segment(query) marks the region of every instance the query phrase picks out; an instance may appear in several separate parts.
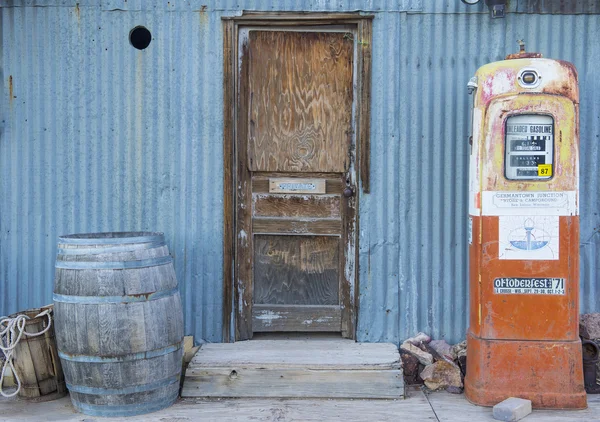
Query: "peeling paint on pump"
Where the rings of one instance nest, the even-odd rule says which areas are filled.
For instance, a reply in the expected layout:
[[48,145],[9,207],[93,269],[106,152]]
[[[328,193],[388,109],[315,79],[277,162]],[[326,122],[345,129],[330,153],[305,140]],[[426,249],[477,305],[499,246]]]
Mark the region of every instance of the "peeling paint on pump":
[[[578,177],[579,141],[578,137],[579,99],[577,73],[573,65],[564,61],[543,59],[540,54],[521,52],[504,60],[482,66],[472,80],[477,80],[474,102],[469,192],[469,212],[472,223],[472,241],[469,246],[470,264],[470,325],[467,336],[469,354],[465,393],[468,399],[477,404],[491,406],[511,396],[531,399],[534,408],[586,408],[581,361],[581,346],[578,336],[579,254]],[[550,168],[551,174],[540,173],[540,168]]]

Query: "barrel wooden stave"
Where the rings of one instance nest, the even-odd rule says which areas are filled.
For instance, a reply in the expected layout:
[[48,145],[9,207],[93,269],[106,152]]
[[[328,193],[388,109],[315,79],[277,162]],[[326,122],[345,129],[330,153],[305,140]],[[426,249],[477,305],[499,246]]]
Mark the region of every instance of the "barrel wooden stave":
[[[103,248],[101,249],[107,252],[100,253],[76,254],[77,248],[60,248],[64,251],[68,251],[70,254],[61,254],[61,250],[58,253],[61,262],[96,262],[119,261],[133,261],[160,257],[169,256],[169,252],[166,245],[158,246],[151,246],[155,243],[150,242],[146,248],[139,249],[135,249],[131,251],[111,252],[109,250],[114,248]],[[120,249],[127,247],[129,245],[119,245]]]
[[[160,400],[173,394],[177,396],[179,388],[179,377],[181,369],[182,349],[174,352],[148,359],[116,363],[98,363],[90,364],[83,362],[72,362],[64,361],[65,374],[73,386],[71,390],[72,399],[78,404],[122,406]],[[150,390],[123,394],[110,394],[109,389],[121,390],[125,387],[133,390],[154,384],[161,384],[165,385],[150,388]],[[96,389],[103,391],[89,393],[79,392],[79,390]]]
[[127,394],[108,394],[96,395],[79,393],[71,391],[71,397],[76,400],[75,406],[82,408],[86,405],[103,406],[107,407],[114,406],[122,407],[139,405],[143,403],[152,403],[170,398],[176,399],[179,391],[179,382],[149,391]]
[[183,335],[182,326],[181,303],[178,293],[156,300],[119,304],[98,304],[56,303],[56,325],[64,329],[57,330],[57,340],[60,345],[61,352],[72,355],[113,356],[142,352],[162,348],[180,343]]
[[[102,416],[125,416],[145,413],[169,406],[178,396],[183,350],[183,319],[176,277],[164,239],[157,242],[156,235],[146,242],[137,242],[133,238],[124,243],[119,240],[120,233],[115,233],[115,243],[111,244],[98,233],[99,244],[92,244],[93,240],[81,237],[87,244],[69,244],[69,238],[60,243],[57,261],[55,290],[56,310],[57,340],[65,373],[74,406],[86,414]],[[123,268],[101,268],[107,264],[125,263]],[[137,265],[141,262],[149,262],[148,266],[128,269],[129,264]],[[77,266],[79,269],[67,268],[63,266]],[[88,265],[99,267],[85,269]]]
[[85,414],[108,417],[115,416],[131,416],[153,412],[169,406],[177,400],[179,388],[175,389],[159,389],[151,394],[146,394],[142,393],[134,396],[124,397],[121,395],[104,395],[88,402],[85,396],[77,393],[71,393],[71,397],[75,408]]
[[[161,265],[142,268],[134,268],[122,270],[106,269],[82,269],[78,270],[59,268],[55,269],[55,293],[76,296],[112,296],[133,295],[172,289],[178,287],[173,265]],[[168,250],[165,246],[160,248],[160,253],[150,249],[143,250],[134,256],[124,253],[93,255],[58,255],[57,260],[67,263],[76,262],[80,263],[95,262],[123,262],[136,261],[155,258],[168,257]]]

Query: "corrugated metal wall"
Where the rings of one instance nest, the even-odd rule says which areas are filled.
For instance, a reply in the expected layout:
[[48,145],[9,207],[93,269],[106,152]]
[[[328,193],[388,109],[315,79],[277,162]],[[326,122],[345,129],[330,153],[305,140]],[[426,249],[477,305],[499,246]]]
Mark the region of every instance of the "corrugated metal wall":
[[[53,264],[57,235],[78,232],[147,230],[164,231],[174,262],[184,303],[186,332],[211,341],[221,341],[222,278],[222,54],[220,14],[105,11],[87,7],[26,7],[2,9],[3,53],[3,77],[5,81],[12,77],[12,85],[5,88],[2,100],[5,125],[0,143],[1,189],[0,314],[50,302],[53,283]],[[146,25],[152,32],[154,38],[149,48],[143,51],[135,50],[128,42],[129,31],[136,25]]]
[[[347,2],[323,0],[206,0],[204,9],[195,2],[135,1],[78,1],[10,1],[2,1],[1,19],[0,212],[0,315],[51,301],[56,236],[63,233],[115,230],[164,230],[172,251],[184,301],[186,333],[210,341],[221,341],[222,279],[222,49],[221,18],[248,10],[367,11],[375,14],[373,41],[372,152],[371,194],[361,197],[359,341],[398,341],[420,329],[455,342],[464,337],[467,322],[466,209],[468,106],[466,83],[478,67],[517,50],[516,39],[525,38],[529,49],[574,62],[579,70],[581,89],[581,237],[582,311],[600,311],[600,217],[598,211],[600,176],[595,170],[600,162],[600,83],[593,73],[600,64],[600,15],[585,15],[594,11],[594,3],[578,1],[572,15],[556,15],[550,3],[513,1],[506,19],[490,20],[483,3],[469,8],[457,0],[354,0]],[[135,25],[146,25],[154,36],[149,48],[141,52],[129,46],[128,33]]]
[[581,286],[582,312],[600,311],[600,218],[598,214],[600,178],[595,170],[600,163],[599,137],[600,133],[600,82],[594,72],[600,64],[600,15],[573,16],[510,14],[504,19],[491,20],[486,14],[378,14],[374,26],[373,55],[374,59],[371,194],[361,202],[361,282],[359,338],[374,341],[389,339],[397,342],[421,330],[456,341],[464,336],[467,323],[468,301],[466,254],[466,200],[469,98],[466,92],[466,83],[480,65],[503,58],[506,54],[518,50],[516,39],[525,39],[529,50],[542,52],[547,57],[561,58],[575,63],[579,71],[581,89]]

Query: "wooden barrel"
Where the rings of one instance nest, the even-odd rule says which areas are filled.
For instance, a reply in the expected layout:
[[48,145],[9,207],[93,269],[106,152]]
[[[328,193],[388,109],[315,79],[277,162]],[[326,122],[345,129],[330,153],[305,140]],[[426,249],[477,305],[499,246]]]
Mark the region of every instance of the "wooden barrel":
[[[58,357],[54,331],[54,326],[40,336],[29,336],[23,335],[14,350],[13,357],[13,363],[16,371],[21,381],[21,388],[17,395],[19,399],[36,402],[40,402],[52,400],[65,396],[67,392],[65,381],[60,361]],[[31,319],[26,320],[24,330],[28,333],[38,333],[43,331],[50,323],[47,315],[35,317],[46,309],[50,309],[50,318],[52,318],[52,306],[32,309],[9,316],[9,318],[14,318],[18,315],[24,314]]]
[[54,294],[56,330],[58,350],[73,405],[83,413],[96,416],[128,416],[152,412],[169,406],[178,398],[183,349],[183,320],[180,297],[172,261],[162,233],[124,232],[68,235],[59,238]]

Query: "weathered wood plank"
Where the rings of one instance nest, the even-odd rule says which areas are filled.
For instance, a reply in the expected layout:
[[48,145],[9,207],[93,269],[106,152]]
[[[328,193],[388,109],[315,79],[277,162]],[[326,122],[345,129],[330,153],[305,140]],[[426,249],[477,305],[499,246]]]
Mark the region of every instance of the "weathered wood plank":
[[279,23],[281,25],[290,25],[291,22],[296,25],[304,24],[313,25],[322,25],[356,23],[363,19],[373,19],[375,15],[364,15],[358,12],[352,12],[348,13],[340,12],[283,12],[277,11],[273,12],[255,11],[244,11],[241,16],[235,16],[223,17],[224,20],[233,20],[245,24],[265,24],[274,25]]
[[[283,400],[275,398],[255,399],[203,399],[193,398],[180,400],[171,407],[150,414],[128,418],[127,422],[168,422],[215,421],[224,422],[291,421],[332,422],[397,421],[434,422],[438,421],[422,391],[417,391],[405,400],[305,399],[287,399]],[[47,415],[51,415],[56,420],[67,422],[80,422],[83,415],[74,411],[67,398],[37,406],[31,406],[20,401],[11,401],[0,399],[0,406],[7,418],[0,417],[1,422],[36,422],[47,419]],[[554,412],[573,417],[568,421],[579,420],[591,421],[600,407],[596,405],[587,411],[565,412]],[[527,418],[539,421],[535,412]],[[588,419],[582,418],[582,414],[586,415]],[[479,419],[469,419],[475,422]]]
[[[339,239],[332,237],[296,236],[278,236],[256,235],[254,245],[254,281],[253,304],[339,305],[339,256],[338,252]],[[253,322],[256,317],[254,313]]]
[[[35,368],[33,363],[35,355],[31,352],[28,341],[19,343],[17,352],[18,354],[18,359],[13,360],[16,372],[20,379],[22,384],[29,386],[33,386],[37,385],[37,380]],[[32,391],[25,393],[27,396],[40,396],[39,392],[36,393]]]
[[182,341],[184,321],[183,320],[183,312],[171,312],[172,309],[182,309],[181,300],[180,295],[175,295],[165,299],[165,309],[167,313],[165,320],[166,320],[165,328],[166,328],[165,346],[175,344]]
[[200,348],[200,346],[194,346],[194,340],[193,336],[185,336],[184,339],[184,353],[183,358],[184,364],[186,367]]
[[[35,383],[24,386],[24,393],[34,393],[35,396],[41,396],[46,395],[56,390],[56,382],[53,378],[53,369],[51,358],[45,342],[44,336],[29,338],[26,341],[30,351],[32,359],[31,363],[35,374]],[[40,331],[38,328],[36,331]]]
[[401,369],[400,357],[397,346],[390,343],[357,343],[351,340],[341,339],[300,339],[298,340],[254,340],[227,344],[217,343],[204,344],[194,358],[188,370],[193,374],[195,369],[203,367],[240,366],[249,368],[253,367],[288,368],[331,369],[361,370],[366,369]]
[[346,39],[343,33],[322,32],[268,31],[252,30],[249,36],[251,46],[249,88],[251,94],[249,106],[250,111],[248,147],[248,165],[251,171],[286,171],[345,172],[349,165],[349,142],[351,131],[353,61],[353,42]]
[[76,330],[72,327],[73,321],[76,321],[77,304],[73,304],[63,303],[59,308],[57,305],[57,314],[61,308],[63,313],[63,318],[62,322],[67,324],[61,327],[68,327],[67,329],[63,329],[59,328],[58,321],[55,327],[57,332],[64,332],[64,343],[58,343],[59,350],[63,349],[66,350],[78,350],[76,335],[77,334]]
[[141,277],[144,269],[140,269],[136,270],[130,270],[126,272],[121,271],[119,274],[115,274],[115,277],[118,278],[118,283],[123,285],[124,290],[124,294],[129,295],[142,293],[156,291],[155,280],[153,280],[148,277]]
[[222,327],[223,341],[228,342],[231,336],[230,325],[230,319],[232,314],[233,286],[233,258],[235,242],[234,237],[234,218],[235,214],[234,205],[234,170],[235,166],[234,157],[235,127],[234,114],[234,98],[235,86],[233,58],[234,46],[234,23],[230,21],[223,21],[223,145],[223,161],[224,165],[223,182],[223,312]]
[[235,295],[236,311],[236,339],[241,340],[252,338],[252,253],[253,241],[251,207],[252,185],[251,174],[248,167],[247,144],[249,127],[248,108],[251,97],[249,85],[249,49],[248,40],[244,39],[238,47],[238,53],[242,58],[239,73],[239,83],[238,100],[236,111],[237,118],[236,125],[236,136],[238,143],[236,147],[236,218],[236,248],[234,252],[236,258],[234,278],[236,285]]
[[[118,326],[121,322],[117,314],[120,307],[116,304],[98,304],[98,309],[100,336],[100,355],[105,356],[114,356],[121,353],[120,346],[121,337],[119,335]],[[75,330],[80,329],[77,327],[71,327],[69,328]],[[77,350],[76,344],[74,346],[71,350]]]
[[[152,350],[166,347],[173,343],[169,343],[169,335],[167,330],[168,326],[167,325],[166,316],[170,311],[168,304],[170,304],[170,298],[167,298],[146,302],[144,311],[146,327],[146,340],[148,347]],[[181,341],[183,336],[181,332],[179,332],[179,341]]]
[[357,210],[358,202],[356,196],[352,196],[342,201],[342,212],[344,216],[342,227],[342,234],[340,243],[341,255],[339,272],[341,276],[340,287],[340,301],[342,312],[342,324],[341,329],[343,337],[354,339],[356,335],[355,329],[356,319],[356,295],[358,282],[356,272],[358,257],[357,237],[358,229],[358,215]]
[[[207,421],[231,422],[280,421],[334,421],[353,422],[376,421],[455,422],[453,421],[494,422],[491,409],[472,405],[461,395],[455,395],[444,392],[436,392],[429,395],[430,405],[423,392],[419,390],[407,389],[407,396],[406,400],[304,399],[253,398],[211,399],[200,399],[196,398],[182,399],[170,407],[150,414],[128,418],[127,422]],[[0,406],[3,412],[0,418],[1,422],[35,422],[48,419],[51,414],[52,419],[67,422],[80,422],[83,416],[72,408],[69,398],[65,398],[33,406],[29,402],[0,398]],[[600,413],[600,395],[588,395],[588,409],[576,411],[568,410],[536,410],[523,421],[530,422],[555,422],[598,421]],[[437,399],[450,400],[454,403],[451,410],[440,407]]]
[[255,332],[309,331],[339,332],[341,329],[341,310],[339,306],[316,305],[286,305],[254,304],[252,316],[252,327]]
[[252,221],[253,234],[296,234],[329,235],[340,235],[342,228],[342,221],[339,219],[303,219],[269,218],[254,218]]
[[195,372],[194,376],[186,376],[181,397],[276,397],[283,398],[287,397],[320,398],[361,398],[396,399],[404,396],[404,388],[401,370],[364,370],[360,371],[344,370],[271,369],[247,368],[230,367],[232,368],[204,368]]
[[74,314],[75,320],[70,321],[70,325],[71,329],[75,332],[76,339],[76,343],[75,347],[74,352],[78,354],[84,354],[86,346],[89,342],[88,337],[88,331],[86,315],[86,308],[83,306],[74,307]]
[[341,218],[340,204],[341,200],[339,195],[310,195],[288,194],[253,194],[253,217],[286,217],[290,218],[297,217],[330,218]]
[[37,367],[42,367],[41,371],[36,370],[36,374],[40,388],[41,395],[48,395],[52,394],[59,397],[66,392],[66,387],[64,384],[64,377],[59,361],[57,365],[56,343],[52,335],[43,335],[37,338],[36,342],[39,346],[38,351],[34,353],[37,355],[33,364]]
[[[27,337],[26,342],[29,348],[32,358],[33,367],[35,372],[36,383],[39,388],[39,394],[44,395],[48,394],[56,389],[56,384],[53,379],[53,370],[54,370],[46,341],[44,335],[41,336],[28,338]],[[40,332],[44,328],[41,323],[33,325],[32,330],[34,332]]]
[[[94,305],[84,307],[85,311],[86,324],[88,333],[87,334],[88,343],[81,347],[82,354],[94,356],[100,354],[100,324],[98,307]],[[64,327],[67,322],[64,322],[58,326]],[[142,306],[144,304],[138,304]]]
[[[129,331],[128,339],[124,340],[128,343],[130,353],[135,353],[149,350],[147,339],[147,322],[144,313],[144,303],[131,303],[126,305],[126,314]],[[149,329],[153,329],[150,325]]]
[[358,53],[357,61],[358,71],[357,116],[358,135],[357,141],[359,152],[360,171],[359,172],[363,192],[370,193],[370,122],[371,88],[372,38],[372,19],[364,19],[359,22],[357,34],[358,38]]

